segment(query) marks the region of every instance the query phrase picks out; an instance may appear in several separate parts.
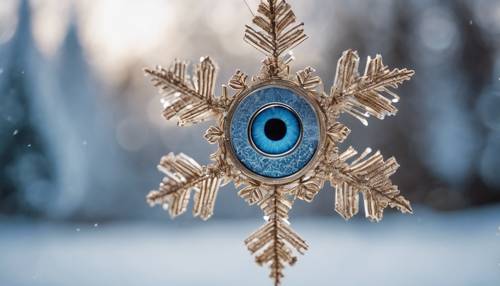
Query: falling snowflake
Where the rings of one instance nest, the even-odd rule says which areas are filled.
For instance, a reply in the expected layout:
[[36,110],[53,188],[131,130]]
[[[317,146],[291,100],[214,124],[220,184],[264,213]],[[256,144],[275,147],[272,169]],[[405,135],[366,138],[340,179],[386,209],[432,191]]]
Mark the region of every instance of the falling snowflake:
[[381,221],[385,207],[396,208],[404,213],[412,213],[409,201],[404,198],[389,178],[399,167],[394,158],[384,159],[379,152],[372,153],[369,148],[360,154],[351,147],[340,153],[338,146],[349,135],[350,130],[337,120],[342,113],[350,114],[366,125],[370,116],[381,119],[398,111],[393,104],[400,99],[391,89],[410,79],[415,72],[405,69],[390,69],[383,64],[381,56],[368,58],[364,74],[358,73],[359,57],[354,50],[345,51],[338,62],[335,83],[328,93],[323,90],[322,81],[310,66],[292,75],[290,71],[291,55],[289,50],[306,40],[303,23],[295,24],[296,18],[289,4],[282,0],[263,0],[260,4],[252,26],[246,26],[245,40],[266,55],[260,72],[249,80],[248,76],[239,70],[234,74],[220,96],[214,96],[217,68],[209,56],[201,59],[192,76],[188,76],[188,63],[176,60],[170,68],[144,69],[163,94],[164,118],[177,120],[179,125],[186,126],[209,120],[215,121],[215,125],[208,128],[204,136],[209,143],[218,145],[217,151],[211,155],[212,163],[203,167],[185,154],[170,154],[162,158],[158,167],[165,175],[158,189],[149,193],[147,200],[151,206],[160,205],[175,217],[185,212],[192,193],[194,193],[193,216],[206,220],[212,216],[219,188],[231,182],[242,189],[237,193],[249,204],[259,206],[264,212],[266,224],[244,241],[259,265],[268,265],[271,269],[271,277],[276,285],[280,284],[285,264],[292,265],[297,261],[295,253],[303,254],[308,248],[307,243],[292,230],[288,221],[288,214],[296,198],[311,203],[327,181],[335,188],[335,209],[346,221],[359,212],[359,194],[363,195],[365,215],[372,221]]

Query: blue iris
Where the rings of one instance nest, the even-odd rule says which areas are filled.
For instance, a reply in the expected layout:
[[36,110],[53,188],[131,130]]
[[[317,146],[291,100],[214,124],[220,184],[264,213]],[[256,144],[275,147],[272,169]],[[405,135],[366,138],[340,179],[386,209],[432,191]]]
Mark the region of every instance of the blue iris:
[[250,139],[257,149],[266,154],[274,156],[278,156],[293,151],[300,139],[302,130],[300,121],[297,115],[288,107],[278,104],[270,104],[272,105],[266,106],[256,113],[252,120],[249,132]]
[[230,140],[233,151],[236,157],[247,169],[255,174],[269,178],[284,178],[300,172],[309,163],[316,153],[320,138],[320,125],[317,113],[307,98],[286,87],[271,85],[254,90],[247,95],[238,103],[230,120]]

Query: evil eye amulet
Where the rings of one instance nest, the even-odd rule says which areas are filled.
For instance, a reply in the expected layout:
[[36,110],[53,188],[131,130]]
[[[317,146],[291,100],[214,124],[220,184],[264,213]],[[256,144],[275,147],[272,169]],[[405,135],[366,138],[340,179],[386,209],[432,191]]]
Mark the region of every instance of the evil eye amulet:
[[272,180],[292,177],[304,170],[317,154],[321,137],[321,124],[317,110],[311,101],[305,94],[292,87],[278,84],[270,84],[261,86],[252,90],[231,108],[228,124],[230,150],[235,158],[250,174],[260,178]]

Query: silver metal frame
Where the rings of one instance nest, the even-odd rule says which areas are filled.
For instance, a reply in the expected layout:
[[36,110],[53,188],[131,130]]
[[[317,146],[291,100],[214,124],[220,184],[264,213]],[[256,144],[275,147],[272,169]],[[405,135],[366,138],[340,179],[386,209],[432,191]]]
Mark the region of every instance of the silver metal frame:
[[[326,121],[324,113],[317,102],[309,92],[290,80],[278,79],[272,79],[270,80],[262,81],[248,88],[233,101],[229,109],[225,119],[224,133],[227,135],[224,141],[225,148],[228,152],[228,159],[251,181],[255,181],[270,185],[285,185],[293,182],[315,168],[318,164],[326,142]],[[279,178],[272,178],[263,176],[255,173],[242,164],[239,160],[236,155],[230,139],[230,123],[236,109],[244,98],[257,90],[266,87],[272,87],[274,86],[289,89],[298,95],[306,99],[308,103],[312,106],[315,111],[319,124],[320,134],[319,143],[316,152],[303,169],[290,176]]]

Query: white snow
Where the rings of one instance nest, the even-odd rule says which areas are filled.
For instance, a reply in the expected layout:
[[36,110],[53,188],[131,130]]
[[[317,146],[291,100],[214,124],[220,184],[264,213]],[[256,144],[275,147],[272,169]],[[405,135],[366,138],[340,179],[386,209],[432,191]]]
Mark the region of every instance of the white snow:
[[[171,285],[178,286],[225,285],[252,286],[273,284],[267,277],[269,269],[256,266],[243,244],[243,240],[258,227],[261,219],[238,221],[215,220],[204,223],[186,219],[173,223],[100,223],[98,228],[94,227],[94,223],[78,224],[79,232],[75,232],[75,225],[66,225],[0,220],[0,285],[17,286],[126,286]],[[462,286],[474,285],[489,286],[499,285],[500,277],[500,206],[491,208],[455,213],[436,214],[425,210],[417,210],[414,216],[389,215],[380,224],[373,224],[359,219],[345,223],[336,217],[301,220],[297,218],[292,218],[292,226],[310,244],[310,249],[294,267],[285,269],[284,286],[325,285],[352,286],[356,285],[413,286],[445,285]]]

